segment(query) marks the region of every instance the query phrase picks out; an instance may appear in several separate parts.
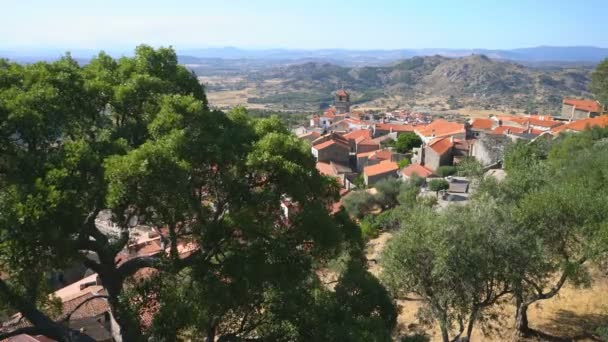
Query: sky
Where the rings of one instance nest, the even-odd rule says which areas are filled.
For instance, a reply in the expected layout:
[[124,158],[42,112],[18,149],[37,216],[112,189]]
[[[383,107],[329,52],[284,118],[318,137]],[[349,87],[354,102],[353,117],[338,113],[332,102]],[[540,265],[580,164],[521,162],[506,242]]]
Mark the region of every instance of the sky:
[[21,49],[82,49],[129,50],[141,43],[157,46],[172,46],[178,49],[185,49],[228,46],[259,49],[274,48],[307,49],[340,48],[345,49],[468,48],[506,49],[546,45],[551,46],[587,46],[608,47],[608,0],[587,0],[575,2],[562,0],[369,0],[300,0],[213,0],[45,0],[0,0],[0,50]]

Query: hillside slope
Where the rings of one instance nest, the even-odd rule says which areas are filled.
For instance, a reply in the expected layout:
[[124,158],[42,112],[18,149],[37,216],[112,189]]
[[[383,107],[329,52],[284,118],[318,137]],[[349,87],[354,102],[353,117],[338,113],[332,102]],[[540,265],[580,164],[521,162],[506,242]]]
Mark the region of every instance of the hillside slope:
[[589,96],[587,89],[591,68],[586,66],[543,69],[523,66],[512,62],[494,60],[482,55],[472,55],[461,58],[448,58],[439,56],[415,57],[380,67],[344,67],[327,63],[308,63],[285,66],[239,75],[240,81],[235,83],[227,77],[201,78],[207,85],[213,103],[214,92],[247,90],[247,103],[253,104],[294,109],[316,110],[331,103],[331,92],[343,86],[352,92],[352,101],[359,105],[387,107],[422,105],[428,106],[433,110],[457,109],[462,106],[490,109],[505,109],[527,111],[557,111],[564,96]]

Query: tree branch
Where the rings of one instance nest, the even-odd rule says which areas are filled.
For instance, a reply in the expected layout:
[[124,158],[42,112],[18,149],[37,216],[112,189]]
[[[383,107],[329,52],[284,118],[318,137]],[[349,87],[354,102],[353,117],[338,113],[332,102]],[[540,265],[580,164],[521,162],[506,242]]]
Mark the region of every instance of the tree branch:
[[[539,291],[537,296],[525,304],[527,305],[531,305],[534,301],[547,299],[551,298],[557,294],[561,289],[571,274],[565,270],[564,270],[560,278],[556,284],[547,292],[543,292],[537,285],[536,287],[537,291]],[[587,261],[587,257],[583,257],[577,261],[576,260],[576,264],[581,265]]]
[[103,299],[107,299],[110,298],[106,295],[96,295],[88,298],[84,301],[79,304],[65,316],[62,320],[64,322],[65,322],[69,321],[72,315],[79,309],[84,305],[89,302],[93,300],[103,298]]
[[35,334],[39,334],[60,341],[94,342],[94,339],[77,331],[61,325],[55,322],[41,312],[31,303],[12,291],[4,281],[0,278],[0,296],[11,306],[18,310],[34,327],[31,327],[27,330],[23,329],[19,329],[10,333],[0,335],[0,340],[13,336],[18,335],[17,332],[22,333],[27,333],[26,331]]
[[[122,279],[124,279],[136,273],[140,269],[149,267],[151,268],[160,269],[162,258],[162,254],[152,256],[148,256],[136,257],[125,261],[122,265],[118,267],[116,271]],[[185,258],[181,258],[176,262],[174,266],[179,270],[192,265],[194,262],[202,253],[200,249],[197,250]]]
[[17,336],[22,334],[31,335],[40,335],[49,336],[50,332],[46,329],[41,328],[39,327],[32,326],[28,327],[24,327],[10,332],[0,334],[0,341],[3,341],[10,338],[11,337]]

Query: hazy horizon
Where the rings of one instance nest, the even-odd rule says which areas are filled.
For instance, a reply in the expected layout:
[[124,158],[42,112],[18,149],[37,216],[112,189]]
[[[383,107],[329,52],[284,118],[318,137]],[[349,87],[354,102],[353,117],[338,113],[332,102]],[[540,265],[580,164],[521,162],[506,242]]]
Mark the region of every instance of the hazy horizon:
[[72,0],[57,0],[52,2],[5,0],[0,18],[0,50],[40,51],[45,50],[100,50],[130,52],[137,44],[148,44],[154,46],[172,46],[178,50],[232,47],[253,50],[275,49],[302,50],[342,49],[349,50],[388,50],[433,48],[444,49],[478,49],[501,50],[542,46],[577,46],[608,47],[608,22],[602,17],[608,10],[608,1],[590,0],[576,6],[562,1],[541,0],[532,2],[523,0],[505,2],[492,0],[461,3],[446,0],[401,2],[388,0],[366,1],[357,0],[324,2],[319,0],[287,3],[276,0],[249,2],[243,0],[225,1],[206,1],[180,0],[169,3],[157,0],[145,1],[92,0],[85,3]]

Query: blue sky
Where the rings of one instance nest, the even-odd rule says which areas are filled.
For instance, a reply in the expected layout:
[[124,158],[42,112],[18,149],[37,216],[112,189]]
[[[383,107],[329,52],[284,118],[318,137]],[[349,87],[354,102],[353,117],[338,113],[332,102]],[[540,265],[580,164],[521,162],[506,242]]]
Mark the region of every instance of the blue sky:
[[165,0],[0,0],[0,49],[32,48],[87,49],[130,49],[137,44],[172,45],[178,49],[231,46],[247,48],[297,48],[306,49],[329,48],[367,49],[428,48],[498,48],[503,49],[544,45],[562,46],[571,45],[587,45],[608,47],[608,0],[586,0],[577,2],[560,0],[370,0],[366,1],[312,0],[301,1],[279,0]]

